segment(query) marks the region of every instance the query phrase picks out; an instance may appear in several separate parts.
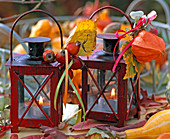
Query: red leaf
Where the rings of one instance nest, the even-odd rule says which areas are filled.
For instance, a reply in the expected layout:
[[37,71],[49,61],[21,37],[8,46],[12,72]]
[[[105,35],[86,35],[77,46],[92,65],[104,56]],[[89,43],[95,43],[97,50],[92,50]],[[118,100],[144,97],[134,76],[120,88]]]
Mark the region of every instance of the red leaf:
[[154,95],[151,96],[153,97],[148,97],[147,91],[142,89],[142,87],[140,90],[143,97],[140,101],[141,106],[146,107],[153,107],[154,106],[165,107],[168,103],[165,102],[165,103],[154,101],[156,100]]
[[21,138],[22,139],[43,139],[41,138],[48,139],[53,139],[53,137],[48,136],[50,137],[44,137],[44,135],[32,135],[30,136],[29,136]]
[[48,139],[52,139],[55,138],[53,139],[67,139],[68,137],[68,135],[66,135],[60,131],[55,127],[53,128],[46,126],[41,126],[40,128],[44,131],[46,135],[51,135],[49,136],[54,137],[52,138],[50,138]]
[[83,126],[83,122],[79,123],[75,125],[70,128],[71,131],[78,130],[85,130],[101,125],[106,125],[108,124],[93,122],[95,121],[92,121],[88,120],[84,122],[84,124]]
[[117,128],[119,127],[111,126],[112,125],[104,126],[98,126],[95,128],[99,128],[103,130],[108,130],[109,129],[111,131],[115,131],[120,132],[124,131],[128,129],[132,129],[141,127],[145,125],[146,121],[144,119],[143,121],[130,125],[123,127]]
[[7,131],[12,127],[12,125],[8,125],[6,126],[0,125],[0,136],[4,135],[6,132]]
[[[44,138],[42,139],[67,139],[69,137],[78,138],[82,138],[80,137],[84,138],[86,134],[72,135],[66,135],[60,131],[55,127],[53,128],[46,126],[42,126],[40,127],[45,133]],[[46,135],[51,135],[47,137],[53,137],[51,138],[45,138]],[[32,139],[31,137],[30,139]]]

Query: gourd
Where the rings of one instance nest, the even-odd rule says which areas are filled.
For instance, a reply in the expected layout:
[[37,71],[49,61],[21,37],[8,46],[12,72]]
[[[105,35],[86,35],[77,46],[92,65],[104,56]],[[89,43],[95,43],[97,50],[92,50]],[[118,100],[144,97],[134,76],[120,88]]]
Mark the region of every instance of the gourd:
[[[166,133],[170,132],[170,110],[164,110],[162,111],[161,111],[155,114],[148,120],[144,126],[139,128],[133,129],[129,129],[124,131],[125,135],[127,139],[155,139],[160,135],[164,133]],[[120,133],[122,134],[116,133],[121,136],[122,135],[124,134],[122,133]]]
[[145,30],[143,30],[138,33],[138,34],[135,38],[133,43],[132,44],[132,51],[135,56],[137,61],[141,63],[144,63],[149,62],[159,57],[161,54],[164,55],[165,47],[165,43],[163,39],[159,37],[152,33]]

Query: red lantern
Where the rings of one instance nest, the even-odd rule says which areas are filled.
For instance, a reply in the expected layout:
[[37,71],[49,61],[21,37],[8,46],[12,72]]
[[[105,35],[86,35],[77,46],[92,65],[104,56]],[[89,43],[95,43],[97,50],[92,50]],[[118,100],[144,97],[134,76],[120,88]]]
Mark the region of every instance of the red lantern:
[[[112,72],[112,68],[115,62],[113,59],[113,49],[118,39],[113,37],[115,34],[101,34],[97,36],[104,39],[103,43],[103,50],[95,52],[95,53],[87,58],[82,56],[83,62],[84,60],[85,65],[82,71],[82,96],[84,103],[86,111],[86,115],[85,115],[87,119],[93,119],[97,120],[117,122],[118,127],[125,126],[127,119],[132,116],[140,118],[139,93],[139,84],[134,85],[133,79],[127,80],[123,79],[125,75],[126,69],[126,65],[123,59],[120,61],[114,74]],[[119,49],[117,49],[115,54],[119,53]]]
[[40,125],[53,126],[58,126],[61,119],[61,111],[62,113],[60,102],[60,98],[58,98],[57,103],[57,110],[54,109],[54,96],[59,77],[60,76],[59,63],[47,63],[43,61],[44,42],[50,41],[50,38],[44,37],[36,37],[23,39],[23,41],[28,42],[28,54],[22,55],[13,55],[12,50],[12,43],[13,31],[16,24],[22,17],[30,13],[35,12],[41,12],[45,14],[50,16],[57,24],[60,30],[61,40],[61,47],[63,46],[62,33],[61,28],[55,18],[48,13],[44,11],[40,10],[33,10],[25,13],[18,17],[14,23],[11,30],[11,44],[10,48],[11,56],[10,60],[6,64],[6,66],[9,66],[11,79],[11,116],[12,132],[18,132],[18,127],[39,127]]

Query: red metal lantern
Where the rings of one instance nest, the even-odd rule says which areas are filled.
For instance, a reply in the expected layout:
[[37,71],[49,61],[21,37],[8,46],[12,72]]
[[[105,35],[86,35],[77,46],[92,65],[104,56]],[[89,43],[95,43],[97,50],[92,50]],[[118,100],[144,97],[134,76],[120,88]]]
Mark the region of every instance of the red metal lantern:
[[18,17],[14,23],[11,30],[11,44],[10,48],[11,56],[10,60],[6,64],[6,66],[9,66],[11,79],[11,118],[12,132],[18,132],[18,127],[39,127],[40,125],[53,126],[58,126],[61,119],[61,106],[59,102],[61,98],[58,98],[57,105],[57,110],[54,109],[54,96],[56,88],[60,74],[60,71],[58,62],[54,63],[45,63],[43,60],[44,42],[50,41],[50,38],[44,37],[36,37],[23,39],[24,42],[28,42],[29,46],[28,47],[28,54],[22,55],[13,55],[12,50],[12,43],[13,31],[16,24],[22,17],[30,13],[37,12],[41,12],[51,17],[55,21],[58,26],[60,31],[61,41],[61,49],[63,45],[62,33],[61,28],[59,24],[55,18],[48,13],[44,11],[40,10],[33,10],[25,13]]
[[[93,119],[97,120],[117,122],[118,127],[126,126],[125,125],[128,118],[134,116],[140,118],[139,93],[139,84],[135,85],[132,79],[126,80],[122,79],[125,75],[126,69],[126,65],[123,59],[120,61],[114,74],[112,72],[112,68],[115,62],[113,59],[113,49],[118,39],[114,37],[114,34],[101,34],[97,36],[103,39],[103,50],[96,52],[92,55],[88,57],[81,57],[85,63],[85,65],[82,71],[82,96],[84,103],[86,111],[86,119]],[[117,49],[116,54],[119,54],[119,49]],[[116,94],[111,95],[113,90]]]

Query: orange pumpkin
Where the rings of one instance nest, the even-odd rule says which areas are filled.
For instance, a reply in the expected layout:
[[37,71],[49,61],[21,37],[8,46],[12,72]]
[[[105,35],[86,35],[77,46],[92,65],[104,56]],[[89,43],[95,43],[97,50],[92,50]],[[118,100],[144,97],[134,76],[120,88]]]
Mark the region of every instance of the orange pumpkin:
[[[48,37],[51,38],[52,40],[58,37],[60,37],[60,31],[58,25],[55,24],[54,23],[51,30],[51,32],[49,32],[49,36]],[[61,30],[62,30],[62,33],[65,32],[63,31],[63,27],[60,24]],[[64,35],[64,34],[63,35]]]
[[102,11],[99,15],[99,16],[97,20],[97,26],[102,32],[103,30],[106,26],[112,22],[112,19],[110,17],[108,11],[109,13],[108,9],[106,9]]
[[152,33],[145,30],[143,30],[138,33],[138,34],[135,38],[133,43],[132,44],[132,51],[135,56],[137,61],[141,63],[144,63],[149,62],[153,60],[158,58],[158,57],[162,55],[160,54],[164,55],[165,49],[165,43],[163,39],[159,37]]
[[32,26],[30,35],[28,36],[31,37],[37,37],[38,36],[49,37],[49,35],[53,27],[53,24],[50,20],[46,19],[41,19],[43,20],[39,20],[36,25]]
[[[18,44],[13,50],[14,54],[15,53],[27,54],[27,53],[22,45],[23,44]],[[27,44],[26,43],[26,45],[27,45]]]
[[[52,38],[51,44],[52,42],[52,50],[53,50],[55,54],[61,50],[61,37],[57,37],[53,39]],[[63,37],[63,44],[65,44],[65,42],[67,38],[68,37]]]

